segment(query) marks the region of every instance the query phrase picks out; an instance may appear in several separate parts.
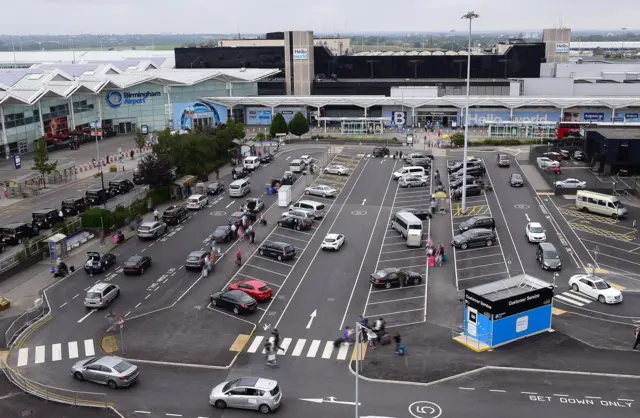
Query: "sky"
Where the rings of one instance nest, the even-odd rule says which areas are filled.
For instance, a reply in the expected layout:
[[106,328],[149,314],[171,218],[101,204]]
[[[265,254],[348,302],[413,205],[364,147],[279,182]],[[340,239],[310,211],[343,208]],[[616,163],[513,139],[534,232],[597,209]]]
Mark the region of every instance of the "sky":
[[459,18],[471,9],[481,16],[474,24],[474,29],[481,31],[537,31],[562,25],[573,29],[618,30],[623,27],[634,28],[636,18],[640,13],[640,0],[616,0],[614,7],[604,7],[602,0],[405,0],[401,1],[387,0],[185,0],[39,0],[17,1],[0,1],[0,13],[3,17],[0,32],[6,35],[104,33],[122,34],[139,33],[258,33],[286,30],[312,30],[317,33],[376,32],[396,31],[411,32],[467,31],[467,25]]

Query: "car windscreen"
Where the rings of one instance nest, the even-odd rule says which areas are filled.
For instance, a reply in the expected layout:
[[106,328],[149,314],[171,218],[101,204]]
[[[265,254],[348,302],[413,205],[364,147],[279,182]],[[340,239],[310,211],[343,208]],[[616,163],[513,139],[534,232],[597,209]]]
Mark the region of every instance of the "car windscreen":
[[62,206],[65,207],[75,207],[77,200],[65,200],[62,202]]
[[217,229],[213,232],[216,234],[223,235],[228,231],[228,227],[220,226],[222,227],[215,228]]
[[258,288],[258,290],[263,292],[269,290],[269,287],[265,285],[266,286],[262,286]]
[[609,289],[611,286],[607,283],[603,281],[596,281],[598,282],[594,282],[596,289],[603,290]]
[[192,199],[188,199],[188,203],[198,203],[199,201],[198,199],[194,198]]
[[541,227],[537,226],[533,226],[529,228],[532,233],[543,233],[544,231],[545,230]]
[[127,266],[136,266],[140,260],[141,259],[135,258],[137,259],[132,259],[128,260],[125,264]]
[[102,189],[98,189],[96,190],[88,190],[86,193],[87,195],[92,196],[98,196]]
[[121,361],[113,367],[118,373],[122,373],[126,371],[132,367],[133,366],[129,363],[124,361]]
[[558,259],[559,257],[556,251],[544,251],[543,254],[544,258],[547,259]]
[[188,256],[187,260],[190,261],[198,261],[200,258],[199,257],[194,255],[189,255],[191,256]]
[[235,184],[231,184],[229,187],[232,189],[240,189],[240,185]]
[[271,396],[276,396],[280,391],[279,385],[276,385],[274,389],[273,389],[269,392]]
[[322,204],[316,206],[316,210],[324,210],[325,208],[326,207]]
[[375,273],[374,272],[374,276],[380,278],[384,278],[386,276],[386,272],[383,270],[381,270],[379,271]]
[[422,230],[422,225],[415,224],[412,224],[408,225],[408,230]]
[[97,299],[101,298],[101,293],[97,292],[88,292],[86,296],[89,299]]
[[289,252],[289,253],[294,251],[296,249],[292,246],[290,245],[285,247],[284,251]]

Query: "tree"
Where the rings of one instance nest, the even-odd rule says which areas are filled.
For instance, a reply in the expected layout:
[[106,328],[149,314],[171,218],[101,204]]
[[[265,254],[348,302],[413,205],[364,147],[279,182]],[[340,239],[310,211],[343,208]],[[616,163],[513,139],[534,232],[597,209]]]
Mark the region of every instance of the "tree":
[[273,118],[269,130],[270,135],[274,138],[276,137],[276,134],[288,134],[288,127],[286,122],[281,113],[276,113]]
[[261,131],[259,131],[256,135],[254,139],[256,141],[265,141],[266,139],[266,138],[265,134]]
[[297,112],[292,119],[289,124],[289,131],[300,138],[303,135],[309,132],[309,124],[306,118],[301,112]]
[[173,179],[172,173],[172,162],[166,155],[146,154],[138,163],[138,168],[146,184],[153,188],[169,185]]
[[146,136],[142,134],[140,130],[136,130],[136,133],[134,138],[136,146],[137,149],[141,150],[145,147],[147,138],[146,137]]
[[226,129],[228,130],[232,137],[232,139],[244,139],[246,135],[244,124],[240,122],[236,122],[232,119],[228,119],[225,125]]
[[52,173],[56,171],[58,162],[49,162],[48,149],[45,141],[41,139],[36,142],[36,146],[32,169],[36,171],[40,174],[40,183],[42,183],[46,175]]
[[457,131],[450,135],[450,137],[451,141],[454,146],[459,147],[464,146],[464,141],[465,139],[464,132],[457,130]]

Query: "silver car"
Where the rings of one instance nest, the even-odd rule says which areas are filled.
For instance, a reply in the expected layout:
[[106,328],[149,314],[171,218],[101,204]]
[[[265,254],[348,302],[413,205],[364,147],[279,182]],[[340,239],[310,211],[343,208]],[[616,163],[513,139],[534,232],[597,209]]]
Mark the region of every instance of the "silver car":
[[400,178],[399,182],[399,186],[408,188],[413,187],[426,187],[427,185],[428,178],[424,176],[418,175],[407,175]]
[[139,239],[157,238],[161,235],[165,233],[167,229],[167,224],[163,222],[157,221],[147,221],[149,222],[144,222],[138,227],[137,231],[137,235]]
[[83,381],[90,381],[95,383],[108,385],[112,389],[129,386],[135,382],[139,376],[139,371],[137,366],[133,365],[122,359],[114,356],[104,356],[102,357],[93,357],[79,361],[72,366],[71,373],[76,380]]
[[120,290],[118,286],[113,284],[98,282],[87,291],[84,302],[85,307],[98,309],[101,308],[106,308],[115,298],[119,296],[119,292]]
[[209,398],[209,403],[217,408],[222,409],[229,407],[231,408],[250,409],[257,410],[264,414],[274,411],[280,406],[282,395],[278,382],[274,380],[256,377],[243,377],[233,381],[224,382],[214,387],[211,392]]
[[340,176],[347,175],[349,172],[348,168],[344,166],[340,165],[328,165],[324,170],[325,173],[330,174],[335,174]]
[[310,186],[305,189],[305,194],[310,195],[315,195],[325,197],[323,198],[329,197],[333,197],[337,195],[338,191],[330,186],[324,185],[318,185],[314,186]]
[[313,212],[301,209],[291,209],[288,211],[283,213],[281,217],[284,218],[290,216],[291,216],[303,219],[315,220],[315,217]]

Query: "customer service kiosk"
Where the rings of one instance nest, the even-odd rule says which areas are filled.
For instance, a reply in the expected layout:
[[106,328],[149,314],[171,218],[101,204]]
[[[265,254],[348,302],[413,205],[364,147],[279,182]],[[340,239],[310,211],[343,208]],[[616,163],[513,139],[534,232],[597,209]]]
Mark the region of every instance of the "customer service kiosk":
[[453,338],[476,351],[485,351],[516,340],[547,331],[551,330],[552,314],[553,284],[544,281],[528,275],[521,275],[471,288],[465,290],[464,305],[464,324],[463,333]]

